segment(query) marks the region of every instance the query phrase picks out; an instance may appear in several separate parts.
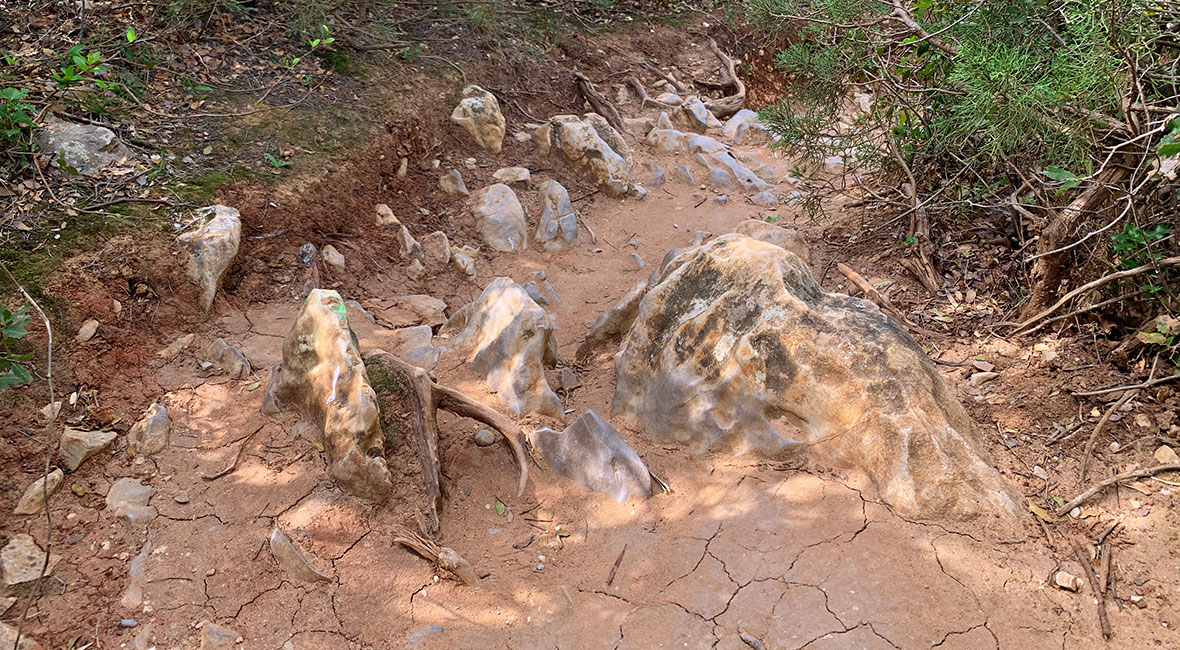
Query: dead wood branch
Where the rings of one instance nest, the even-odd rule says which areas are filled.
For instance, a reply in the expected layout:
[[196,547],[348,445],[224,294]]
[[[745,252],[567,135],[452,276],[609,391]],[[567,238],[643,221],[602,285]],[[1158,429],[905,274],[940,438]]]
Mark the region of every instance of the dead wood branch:
[[1091,564],[1089,556],[1076,541],[1071,540],[1075,557],[1082,566],[1092,590],[1098,611],[1098,616],[1102,635],[1104,639],[1109,639],[1112,635],[1105,604],[1104,596],[1097,577]]
[[264,428],[264,424],[242,438],[239,446],[233,458],[225,468],[211,475],[200,474],[201,478],[207,480],[214,480],[232,473],[237,467],[243,455],[245,448],[256,434]]
[[479,580],[471,564],[451,548],[441,546],[430,539],[424,529],[423,523],[419,517],[419,532],[402,530],[394,535],[393,541],[406,547],[428,560],[435,562],[442,568],[456,575],[465,584],[469,586],[476,586]]
[[650,63],[644,62],[642,65],[644,69],[659,77],[672,86],[677,93],[683,94],[689,92],[679,81],[664,72]]
[[710,49],[721,63],[721,78],[720,85],[733,88],[733,92],[729,96],[703,102],[707,109],[719,119],[725,119],[731,116],[744,107],[747,93],[746,86],[738,77],[734,60],[723,52],[714,39],[709,38]]
[[626,129],[616,107],[604,96],[596,90],[591,80],[579,71],[575,71],[574,74],[577,80],[577,85],[580,92],[596,113],[605,118],[610,125],[620,133],[625,133]]
[[1081,471],[1081,478],[1084,483],[1088,478],[1088,466],[1095,446],[1100,433],[1108,422],[1113,413],[1138,394],[1138,390],[1131,390],[1126,393],[1110,407],[1106,410],[1088,439],[1083,452]]
[[1154,467],[1126,472],[1110,477],[1094,485],[1057,509],[1056,514],[1063,517],[1074,508],[1100,492],[1107,487],[1123,481],[1146,477],[1166,471],[1180,471],[1180,464],[1163,464]]
[[[393,378],[386,393],[402,391],[396,395],[406,401],[411,414],[408,424],[411,431],[410,438],[418,456],[423,475],[423,486],[426,493],[430,534],[437,534],[441,470],[438,452],[438,431],[436,413],[438,408],[487,424],[501,433],[510,446],[519,469],[518,495],[523,494],[527,482],[529,457],[523,446],[523,433],[512,420],[455,389],[436,383],[425,371],[381,350],[373,350],[364,353],[364,360],[371,372],[379,367]],[[379,399],[388,396],[378,392]]]

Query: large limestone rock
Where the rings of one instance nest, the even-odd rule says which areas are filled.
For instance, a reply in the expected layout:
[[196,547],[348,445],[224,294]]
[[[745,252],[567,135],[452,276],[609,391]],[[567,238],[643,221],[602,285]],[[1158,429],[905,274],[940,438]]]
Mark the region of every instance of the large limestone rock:
[[224,272],[228,269],[239,249],[241,230],[240,213],[235,209],[220,204],[201,209],[213,216],[197,230],[180,235],[177,240],[187,247],[190,257],[187,269],[188,278],[200,288],[198,303],[203,312],[208,312],[212,305],[214,297]]
[[523,209],[515,193],[508,185],[497,183],[479,190],[473,197],[472,211],[476,221],[476,225],[483,238],[491,248],[503,252],[515,252],[527,249],[527,227]]
[[779,247],[731,233],[698,247],[683,250],[667,263],[641,303],[619,359],[613,412],[627,423],[643,427],[655,441],[685,443],[695,451],[720,450],[776,457],[807,455],[826,465],[861,469],[873,480],[887,504],[906,516],[960,518],[988,514],[1003,515],[1011,523],[1020,512],[1009,489],[974,436],[971,421],[922,350],[901,327],[867,301],[822,291],[799,257]]
[[262,410],[272,414],[285,409],[294,409],[320,427],[329,458],[330,473],[345,489],[365,498],[380,501],[388,496],[392,488],[391,477],[384,456],[383,437],[379,424],[376,398],[348,324],[345,303],[336,291],[316,290],[309,295],[284,341],[282,361],[272,369]]
[[116,136],[110,129],[99,126],[66,122],[50,117],[49,123],[36,132],[34,140],[40,150],[51,156],[53,167],[60,167],[60,161],[73,168],[81,175],[92,175],[97,174],[108,168],[122,164],[134,158],[133,154]]
[[628,156],[630,152],[622,136],[597,115],[591,114],[587,116],[565,115],[555,116],[536,130],[533,137],[542,155],[559,155],[589,182],[598,185],[614,196],[623,196],[632,191],[633,184]]
[[60,450],[61,463],[70,471],[75,471],[84,461],[107,448],[118,435],[112,431],[87,431],[66,427],[61,437]]
[[505,133],[505,119],[500,110],[497,100],[493,94],[475,85],[469,85],[463,89],[463,98],[451,114],[451,120],[464,128],[481,147],[493,153],[500,153]]
[[562,432],[546,428],[529,433],[529,441],[538,450],[555,473],[569,478],[579,485],[623,502],[631,496],[651,496],[651,478],[647,468],[638,455],[623,439],[616,429],[592,411],[587,410]]
[[475,301],[459,309],[442,331],[454,333],[447,346],[447,352],[466,356],[474,372],[485,375],[489,386],[514,414],[538,413],[560,418],[563,414],[561,402],[547,382],[544,369],[556,363],[556,345],[553,335],[556,325],[554,317],[546,313],[527,293],[522,287],[505,276],[492,281]]
[[796,255],[806,264],[810,264],[810,256],[809,247],[804,237],[797,230],[785,228],[759,219],[746,219],[735,228],[735,232],[782,248]]
[[128,433],[128,453],[133,456],[148,455],[153,455],[163,450],[168,445],[171,421],[166,409],[158,403],[153,403],[148,408],[141,419],[132,426]]
[[544,181],[538,190],[538,201],[544,206],[535,238],[548,250],[553,251],[561,250],[577,244],[577,218],[572,206],[567,190],[554,179]]

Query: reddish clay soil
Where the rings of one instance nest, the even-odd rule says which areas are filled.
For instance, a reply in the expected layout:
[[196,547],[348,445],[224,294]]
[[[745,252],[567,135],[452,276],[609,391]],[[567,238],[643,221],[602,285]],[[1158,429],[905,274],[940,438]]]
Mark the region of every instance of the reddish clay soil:
[[[912,522],[892,513],[858,472],[715,455],[691,456],[682,447],[655,445],[639,430],[619,431],[673,492],[620,504],[536,469],[524,495],[515,494],[516,469],[505,444],[477,447],[474,421],[441,416],[444,497],[439,541],[465,556],[486,578],[471,588],[390,540],[409,520],[418,496],[412,451],[404,441],[389,451],[397,488],[389,502],[377,507],[340,491],[329,477],[313,430],[295,419],[272,420],[259,414],[266,375],[299,308],[297,250],[305,242],[336,245],[348,260],[343,274],[324,269],[323,285],[359,301],[418,293],[441,297],[453,311],[476,297],[488,280],[505,274],[523,284],[543,269],[556,289],[559,355],[569,365],[586,326],[674,248],[691,245],[700,230],[722,235],[758,212],[805,232],[812,243],[812,268],[828,290],[849,290],[830,266],[844,261],[878,284],[915,319],[946,323],[950,338],[919,338],[934,358],[955,363],[982,358],[995,365],[1000,378],[972,387],[966,366],[938,366],[976,420],[977,430],[1014,489],[1045,505],[1044,498],[1079,493],[1081,446],[1106,403],[1068,391],[1115,385],[1127,377],[1095,358],[1095,342],[1066,333],[1007,341],[984,326],[1002,312],[995,266],[958,273],[950,296],[928,298],[896,262],[900,250],[890,230],[850,243],[846,234],[866,231],[852,192],[832,200],[828,221],[814,224],[793,207],[754,208],[736,191],[722,207],[710,200],[714,192],[674,181],[676,164],[704,173],[689,157],[658,159],[670,180],[643,200],[607,198],[511,135],[527,121],[508,109],[509,134],[502,154],[487,154],[444,120],[449,108],[435,107],[358,150],[333,159],[323,176],[276,186],[238,185],[217,197],[243,214],[243,246],[207,321],[199,318],[174,244],[143,233],[117,236],[71,259],[47,291],[67,306],[57,325],[57,387],[68,421],[119,431],[112,449],[82,464],[51,500],[53,549],[64,558],[32,607],[26,630],[45,647],[198,648],[204,623],[222,625],[241,635],[241,647],[278,650],[356,648],[749,648],[748,637],[768,648],[1164,648],[1180,646],[1177,518],[1169,476],[1112,489],[1086,504],[1079,517],[1040,522],[1030,513],[1024,531],[1003,536],[976,522]],[[444,229],[454,243],[479,245],[466,205],[436,189],[439,175],[458,167],[472,190],[491,182],[492,171],[508,165],[528,166],[536,184],[549,177],[564,183],[596,238],[564,253],[480,254],[475,283],[447,266],[410,281],[393,234],[374,225],[374,204],[388,203],[417,236]],[[1094,476],[1151,464],[1156,444],[1174,432],[1176,396],[1163,390],[1130,403],[1099,441]],[[23,390],[6,397],[0,465],[11,477],[0,490],[0,512],[10,513],[24,488],[39,475],[45,452],[44,390]],[[1057,569],[1084,577],[1070,541],[1092,539],[1115,523],[1107,602],[1114,637],[1102,642],[1090,586],[1075,594],[1050,584]],[[572,418],[587,408],[608,417],[614,388],[614,363],[608,356],[575,369],[582,386],[560,394]],[[166,405],[173,421],[169,448],[141,463],[126,454],[126,430],[152,401]],[[136,477],[155,490],[150,502],[158,515],[134,527],[105,508],[106,491],[121,477]],[[203,375],[198,354],[216,336],[241,347],[257,371],[243,381]],[[263,543],[275,525],[286,531],[327,582],[300,583],[283,572]],[[496,408],[504,407],[461,359],[444,357],[433,375]],[[142,606],[121,606],[131,561],[150,541]],[[711,65],[707,47],[660,54],[668,68],[689,72]],[[28,532],[44,547],[46,519],[5,515],[0,538]],[[648,39],[613,36],[590,43],[634,57]],[[1050,447],[1044,443],[1057,425],[1083,421],[1082,433]],[[743,147],[785,176],[792,163],[761,147]],[[87,317],[102,322],[96,339],[79,345],[71,337]],[[0,619],[14,623],[31,595],[26,588]],[[534,226],[538,211],[534,190],[519,189]],[[243,448],[237,469],[213,481],[205,478],[232,463]],[[558,422],[527,417],[518,421],[525,430]],[[404,179],[394,173],[402,155],[414,161]],[[637,176],[650,153],[634,144]],[[530,111],[575,112],[579,107],[530,107]]]

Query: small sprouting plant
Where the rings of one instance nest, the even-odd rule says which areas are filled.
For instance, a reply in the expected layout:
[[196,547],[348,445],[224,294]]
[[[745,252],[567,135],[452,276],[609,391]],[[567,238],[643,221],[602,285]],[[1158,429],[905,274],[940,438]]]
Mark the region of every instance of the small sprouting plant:
[[63,58],[65,64],[50,72],[51,76],[60,86],[65,87],[71,86],[81,82],[101,64],[101,54],[97,51],[92,51],[83,55],[81,44],[70,49]]
[[290,166],[294,163],[290,161],[282,160],[267,152],[264,155],[271,167],[277,169],[284,167]]
[[32,378],[30,372],[22,364],[32,359],[32,354],[15,354],[10,350],[13,345],[27,334],[27,326],[30,321],[27,306],[11,313],[7,308],[0,307],[0,388],[8,388],[22,385],[30,382]]
[[1166,350],[1173,348],[1177,341],[1177,337],[1180,336],[1180,319],[1164,314],[1151,321],[1154,326],[1152,330],[1137,333],[1137,338],[1145,344],[1156,345]]
[[6,149],[10,149],[25,139],[25,135],[35,127],[30,114],[36,109],[24,100],[29,91],[25,88],[0,88],[0,144]]

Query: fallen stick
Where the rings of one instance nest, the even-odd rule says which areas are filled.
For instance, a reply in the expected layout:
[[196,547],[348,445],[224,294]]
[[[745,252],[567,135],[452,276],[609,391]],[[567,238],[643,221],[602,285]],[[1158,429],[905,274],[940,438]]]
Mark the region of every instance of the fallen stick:
[[461,556],[451,548],[441,546],[430,539],[426,535],[424,525],[420,517],[418,521],[420,532],[403,530],[393,536],[393,542],[405,546],[421,556],[436,563],[442,568],[454,574],[465,584],[469,586],[478,585],[479,579],[471,565]]
[[1105,604],[1105,600],[1099,585],[1098,579],[1090,563],[1088,555],[1076,541],[1072,541],[1075,557],[1081,564],[1089,582],[1098,611],[1098,616],[1102,635],[1104,639],[1110,639],[1112,635]]
[[265,423],[249,434],[243,437],[236,453],[231,462],[223,469],[211,475],[200,474],[201,478],[205,480],[215,480],[231,473],[235,470],[240,461],[246,447],[254,435],[255,435],[265,427]]
[[1125,472],[1103,480],[1081,493],[1073,499],[1066,503],[1055,512],[1059,516],[1063,516],[1076,507],[1107,487],[1123,481],[1146,477],[1165,471],[1180,471],[1180,463],[1175,464],[1164,464],[1149,468]]
[[606,586],[611,586],[623,559],[628,545],[626,543],[613,565],[608,575]]
[[1088,465],[1099,435],[1109,420],[1113,413],[1117,410],[1133,397],[1138,394],[1138,390],[1133,390],[1126,393],[1105,412],[1091,434],[1084,449],[1081,470],[1081,478],[1084,483],[1088,478]]
[[[860,274],[854,270],[841,263],[837,263],[838,270],[850,281],[862,291],[867,299],[876,304],[888,315],[898,323],[912,332],[916,331],[924,335],[937,338],[945,338],[946,335],[932,331],[910,322],[892,303],[889,299],[882,294]],[[945,365],[959,366],[963,363],[936,362]]]
[[1126,390],[1135,390],[1148,388],[1163,383],[1180,379],[1180,372],[1172,375],[1133,385],[1120,386],[1093,391],[1071,393],[1075,396],[1081,397],[1084,396],[1093,396]]

